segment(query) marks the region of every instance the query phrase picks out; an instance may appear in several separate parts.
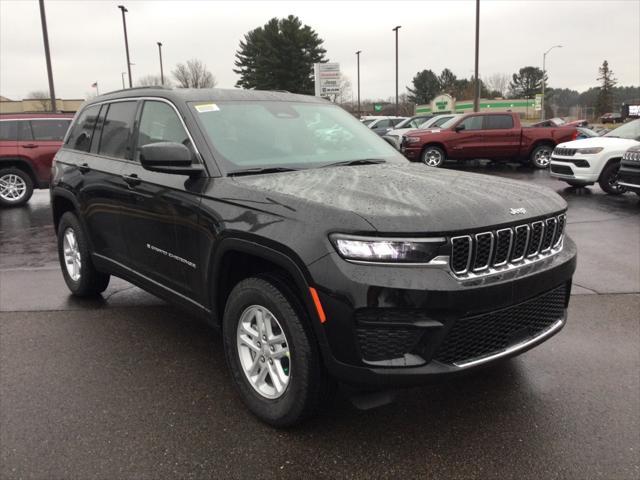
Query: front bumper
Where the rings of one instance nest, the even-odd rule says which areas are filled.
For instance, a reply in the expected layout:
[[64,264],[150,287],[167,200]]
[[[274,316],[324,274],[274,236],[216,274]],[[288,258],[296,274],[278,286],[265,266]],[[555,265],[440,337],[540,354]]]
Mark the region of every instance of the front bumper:
[[[346,262],[336,254],[327,255],[310,266],[310,272],[316,283],[327,320],[322,326],[323,336],[322,346],[326,366],[335,377],[350,384],[383,388],[419,384],[462,373],[523,352],[542,342],[560,330],[564,324],[572,277],[576,264],[575,244],[565,235],[563,250],[525,275],[490,284],[465,286],[445,270],[436,268],[360,265]],[[502,338],[498,343],[491,339],[492,335]]]
[[[572,180],[592,184],[598,181],[600,171],[595,168],[593,159],[585,159],[573,157],[559,157],[554,155],[551,159],[550,168],[550,176],[563,180]],[[589,166],[582,166],[584,161]]]

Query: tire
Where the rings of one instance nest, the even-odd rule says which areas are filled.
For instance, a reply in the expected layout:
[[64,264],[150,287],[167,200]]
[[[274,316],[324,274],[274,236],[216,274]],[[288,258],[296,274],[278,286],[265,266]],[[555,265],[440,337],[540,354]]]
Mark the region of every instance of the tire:
[[0,205],[4,207],[15,207],[23,205],[32,197],[34,185],[31,176],[23,170],[13,167],[0,169]]
[[537,147],[532,151],[529,159],[532,166],[539,169],[545,169],[549,167],[552,151],[553,153],[553,147],[545,144]]
[[[287,427],[298,423],[317,412],[320,407],[326,404],[331,392],[331,382],[324,369],[316,342],[303,307],[284,282],[271,278],[254,277],[242,281],[235,286],[228,298],[223,319],[223,335],[225,354],[235,385],[245,405],[261,420],[275,427]],[[258,328],[259,316],[271,323],[271,339],[283,336],[284,341],[270,342],[268,330]],[[250,380],[253,365],[254,378]],[[267,342],[262,335],[266,332]],[[288,347],[288,354],[283,354]]]
[[431,145],[427,145],[423,150],[421,154],[421,160],[425,165],[433,167],[440,167],[444,163],[446,159],[446,155],[444,151],[440,148],[436,146]]
[[106,289],[109,283],[110,275],[98,272],[93,265],[91,259],[85,234],[79,221],[75,214],[71,212],[67,212],[61,217],[58,228],[58,255],[63,277],[69,289],[74,296],[85,297],[98,295]]
[[614,161],[607,164],[601,173],[598,182],[600,186],[607,194],[614,195],[619,195],[625,193],[628,189],[618,184],[618,173],[620,166],[620,161]]

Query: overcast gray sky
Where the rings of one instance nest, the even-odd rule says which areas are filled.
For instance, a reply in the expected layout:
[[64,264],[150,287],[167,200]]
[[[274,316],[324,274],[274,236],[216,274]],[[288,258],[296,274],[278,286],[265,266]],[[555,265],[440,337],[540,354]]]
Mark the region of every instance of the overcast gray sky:
[[[121,73],[126,70],[121,14],[116,5],[124,3],[129,11],[127,18],[132,66],[134,79],[149,74],[159,74],[156,41],[163,42],[165,73],[178,62],[194,57],[202,59],[218,80],[218,87],[234,87],[237,77],[232,71],[235,53],[244,34],[275,16],[297,15],[323,38],[328,58],[341,63],[341,70],[355,83],[356,73],[355,50],[361,50],[361,93],[363,98],[386,98],[394,95],[394,26],[400,25],[400,90],[409,85],[416,72],[428,67],[439,73],[446,66],[459,76],[468,77],[473,73],[475,1],[471,0],[445,1],[267,1],[263,2],[181,1],[82,1],[46,0],[47,15],[57,97],[84,98],[95,80],[99,82],[101,93],[121,88]],[[599,65],[607,58],[621,85],[640,85],[640,0],[559,0],[553,1],[481,0],[480,77],[498,73],[511,73],[526,65],[542,66],[542,52],[555,43],[565,46],[546,57],[550,86],[582,90],[595,85]],[[24,98],[30,91],[47,89],[46,68],[37,0],[0,0],[0,95],[15,99]]]

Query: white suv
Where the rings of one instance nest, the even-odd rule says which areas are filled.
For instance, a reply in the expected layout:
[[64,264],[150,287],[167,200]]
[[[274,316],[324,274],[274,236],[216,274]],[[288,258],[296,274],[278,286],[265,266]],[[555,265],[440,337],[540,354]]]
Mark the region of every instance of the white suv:
[[566,182],[570,185],[577,187],[592,185],[597,182],[606,193],[616,195],[626,192],[625,187],[619,185],[617,180],[620,161],[623,155],[630,147],[640,144],[640,119],[625,124],[600,137],[593,137],[559,144],[552,153],[550,175]]

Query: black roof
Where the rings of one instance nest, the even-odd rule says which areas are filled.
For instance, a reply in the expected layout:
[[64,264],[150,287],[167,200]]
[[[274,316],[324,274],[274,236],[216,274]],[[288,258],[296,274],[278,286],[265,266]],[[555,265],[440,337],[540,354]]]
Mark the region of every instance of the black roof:
[[91,99],[88,104],[117,99],[144,96],[165,98],[174,102],[207,101],[289,101],[313,103],[321,103],[327,101],[318,97],[308,95],[294,94],[288,92],[235,89],[189,89],[162,87],[138,87],[110,92]]

